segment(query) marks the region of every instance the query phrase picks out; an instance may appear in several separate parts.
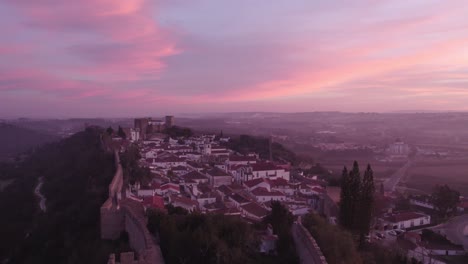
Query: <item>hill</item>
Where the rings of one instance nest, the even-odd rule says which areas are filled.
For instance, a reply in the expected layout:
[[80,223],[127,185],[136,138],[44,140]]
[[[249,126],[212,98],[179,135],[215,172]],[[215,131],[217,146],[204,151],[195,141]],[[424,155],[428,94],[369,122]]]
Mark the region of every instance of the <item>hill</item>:
[[[119,245],[107,244],[100,240],[99,231],[99,210],[107,195],[107,187],[113,175],[115,167],[112,154],[105,152],[102,147],[100,137],[103,130],[96,128],[89,128],[70,137],[54,143],[47,144],[37,149],[23,161],[13,164],[2,164],[0,171],[1,177],[15,180],[0,193],[0,209],[2,213],[0,220],[0,263],[106,263],[109,253],[115,251]],[[38,198],[33,194],[40,176],[43,180],[41,191],[46,198],[46,212],[41,211],[38,205]]]
[[0,123],[0,161],[12,158],[21,153],[41,145],[45,143],[51,142],[56,140],[57,138],[51,135],[28,129],[5,123]]

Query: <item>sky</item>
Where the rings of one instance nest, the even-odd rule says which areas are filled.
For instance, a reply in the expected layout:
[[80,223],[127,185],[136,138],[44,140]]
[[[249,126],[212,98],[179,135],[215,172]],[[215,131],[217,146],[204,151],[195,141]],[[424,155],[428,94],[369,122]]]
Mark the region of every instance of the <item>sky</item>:
[[468,111],[468,20],[466,16],[468,0],[361,0],[357,1],[311,0],[272,1],[268,0],[79,0],[1,0],[0,8],[0,117],[128,117],[185,113],[262,111],[271,112],[343,111],[350,112],[386,112],[412,110],[450,111]]

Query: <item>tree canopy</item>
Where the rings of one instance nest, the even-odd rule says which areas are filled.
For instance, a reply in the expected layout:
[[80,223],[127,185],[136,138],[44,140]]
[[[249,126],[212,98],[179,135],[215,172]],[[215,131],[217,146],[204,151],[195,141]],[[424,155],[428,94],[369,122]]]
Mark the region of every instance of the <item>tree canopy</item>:
[[191,137],[193,135],[193,131],[189,128],[181,127],[177,126],[173,126],[169,128],[165,128],[163,131],[163,133],[167,134],[169,137],[174,138],[184,137],[185,138]]
[[434,187],[433,192],[431,196],[431,200],[438,213],[440,217],[445,218],[448,214],[452,212],[452,213],[456,211],[457,206],[460,201],[460,193],[457,191],[452,189],[447,185],[438,185]]
[[[224,143],[226,147],[242,154],[246,154],[250,152],[254,152],[259,154],[262,159],[270,159],[270,139],[261,137],[255,137],[247,135],[241,135],[236,138],[231,138],[229,142]],[[272,149],[272,156],[273,160],[278,161],[286,161],[295,164],[299,162],[297,155],[293,152],[289,150],[279,143],[273,141],[271,145]]]
[[304,216],[302,221],[304,226],[316,240],[329,264],[341,264],[348,263],[352,264],[362,263],[360,256],[353,239],[350,233],[339,228],[339,226],[332,225],[318,215],[314,214],[309,214]]
[[347,229],[358,235],[361,248],[363,245],[365,236],[369,234],[370,228],[372,224],[375,192],[373,172],[369,164],[361,181],[359,166],[355,160],[352,170],[348,172],[346,167],[342,171],[340,209],[339,219],[342,226]]
[[[115,242],[106,243],[100,240],[99,223],[99,208],[107,197],[109,184],[115,171],[115,166],[112,154],[104,152],[100,137],[104,131],[96,128],[89,128],[59,142],[46,145],[37,149],[32,155],[15,168],[16,180],[0,194],[0,210],[4,212],[0,218],[0,224],[2,231],[0,238],[0,256],[8,258],[10,263],[106,263],[109,253],[126,248],[125,243]],[[34,192],[39,177],[43,177],[43,183],[41,191],[46,198],[47,211],[43,212],[39,210]]]

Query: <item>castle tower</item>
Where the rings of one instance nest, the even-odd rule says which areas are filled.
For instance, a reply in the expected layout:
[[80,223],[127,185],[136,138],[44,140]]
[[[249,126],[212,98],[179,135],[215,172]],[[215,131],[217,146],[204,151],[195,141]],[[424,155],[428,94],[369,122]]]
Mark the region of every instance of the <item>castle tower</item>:
[[166,128],[170,128],[170,127],[174,126],[174,116],[165,116],[165,124]]
[[139,130],[140,132],[139,138],[144,140],[146,137],[147,130],[150,120],[150,118],[136,118],[134,121],[134,126],[135,130]]

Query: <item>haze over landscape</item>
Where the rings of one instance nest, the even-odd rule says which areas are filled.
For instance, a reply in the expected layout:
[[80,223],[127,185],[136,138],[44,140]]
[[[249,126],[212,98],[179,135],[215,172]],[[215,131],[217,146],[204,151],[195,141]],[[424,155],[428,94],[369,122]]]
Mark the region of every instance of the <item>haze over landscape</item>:
[[387,112],[408,110],[451,111],[468,111],[467,96],[468,22],[465,18],[468,4],[463,0],[445,1],[436,0],[424,1],[313,1],[164,1],[142,0],[129,1],[97,0],[69,1],[5,0],[0,6],[1,23],[7,26],[0,28],[0,117],[127,117],[160,113],[269,111],[280,112],[345,111]]

